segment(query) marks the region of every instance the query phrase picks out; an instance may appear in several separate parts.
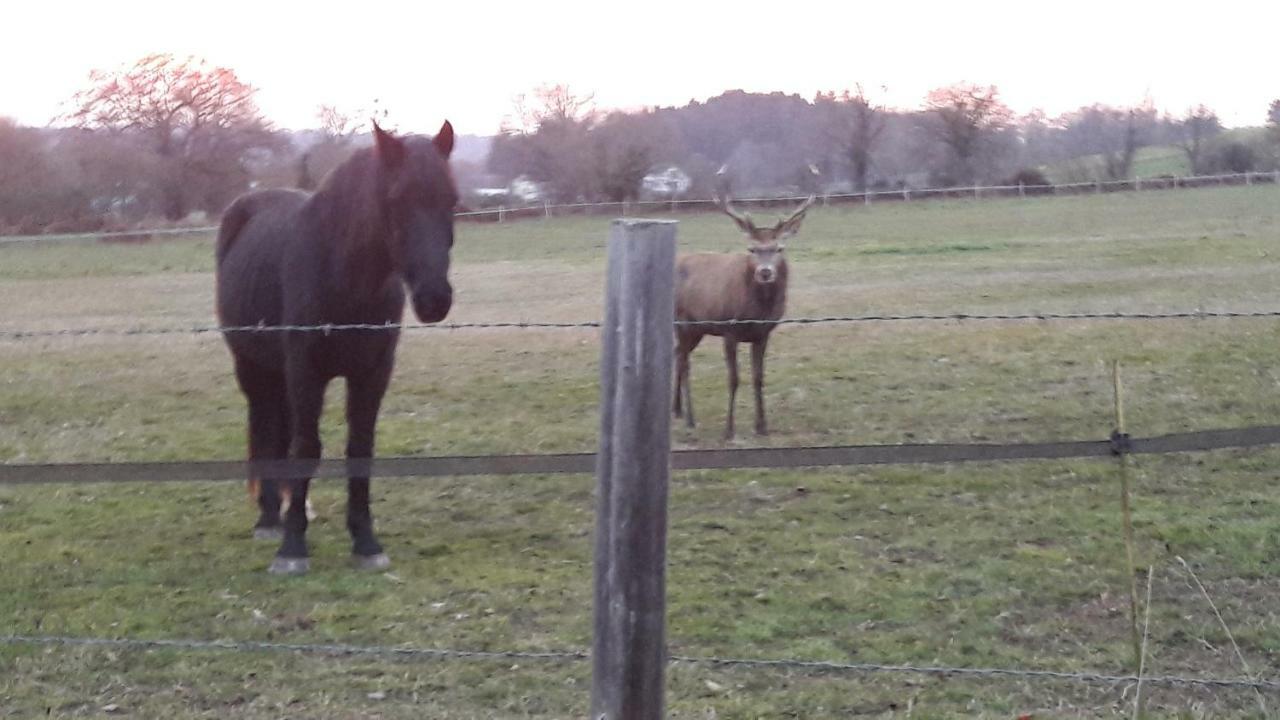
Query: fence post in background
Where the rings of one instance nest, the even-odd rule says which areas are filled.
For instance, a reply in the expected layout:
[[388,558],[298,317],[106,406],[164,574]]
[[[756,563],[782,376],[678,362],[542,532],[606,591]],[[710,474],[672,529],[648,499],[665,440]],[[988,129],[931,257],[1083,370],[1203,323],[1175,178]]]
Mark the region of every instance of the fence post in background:
[[864,206],[869,206],[871,203],[871,192],[868,188],[864,188],[863,192],[864,198]]
[[975,184],[974,189],[973,187],[975,200],[980,198],[980,186],[979,186]]
[[1252,186],[1253,182],[1252,175],[1252,171],[1246,171],[1245,176],[1245,186]]
[[593,665],[590,719],[595,720],[658,720],[664,716],[665,626],[665,579],[668,483],[670,472],[670,407],[673,349],[675,221],[614,220],[609,237],[601,363],[600,443],[597,458]]
[[1131,510],[1131,495],[1128,468],[1130,448],[1128,435],[1125,428],[1122,390],[1119,360],[1113,360],[1111,366],[1114,397],[1114,406],[1115,428],[1112,434],[1112,452],[1118,457],[1118,466],[1121,489],[1121,504],[1124,542],[1127,561],[1126,568],[1129,582],[1131,633],[1133,646],[1135,671],[1140,667],[1142,660],[1142,649],[1138,626],[1138,596]]
[[551,218],[552,214],[549,202],[544,201],[544,214],[547,219]]
[[1172,185],[1173,189],[1178,189],[1179,187],[1179,177],[1175,175],[1174,177],[1173,175]]
[[902,194],[903,200],[909,202],[910,198],[910,194],[909,187],[905,183],[902,189]]
[[1025,189],[1025,181],[1019,181],[1018,188],[1020,198],[1026,198]]
[[499,223],[504,222],[504,207],[500,205],[498,208],[497,218]]

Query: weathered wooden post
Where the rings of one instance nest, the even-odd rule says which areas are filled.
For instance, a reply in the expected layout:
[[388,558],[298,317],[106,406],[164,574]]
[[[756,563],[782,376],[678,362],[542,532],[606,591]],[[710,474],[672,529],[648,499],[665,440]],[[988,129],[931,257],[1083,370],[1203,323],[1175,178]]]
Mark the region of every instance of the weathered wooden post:
[[664,716],[665,628],[665,580],[668,486],[670,471],[670,409],[673,350],[675,221],[636,220],[614,220],[609,239],[601,363],[600,440],[597,462],[593,668],[590,719],[595,720],[658,720]]

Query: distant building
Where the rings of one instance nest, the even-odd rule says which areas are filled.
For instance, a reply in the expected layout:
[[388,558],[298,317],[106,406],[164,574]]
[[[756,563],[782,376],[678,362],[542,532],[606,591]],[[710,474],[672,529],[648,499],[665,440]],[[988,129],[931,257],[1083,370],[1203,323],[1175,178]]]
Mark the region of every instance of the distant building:
[[544,196],[543,188],[540,184],[530,179],[526,175],[522,175],[512,180],[508,187],[508,193],[515,199],[525,203],[533,203],[542,200]]
[[642,179],[642,187],[645,192],[652,195],[675,196],[686,193],[692,185],[691,179],[686,173],[676,166],[671,166],[660,172],[648,174]]

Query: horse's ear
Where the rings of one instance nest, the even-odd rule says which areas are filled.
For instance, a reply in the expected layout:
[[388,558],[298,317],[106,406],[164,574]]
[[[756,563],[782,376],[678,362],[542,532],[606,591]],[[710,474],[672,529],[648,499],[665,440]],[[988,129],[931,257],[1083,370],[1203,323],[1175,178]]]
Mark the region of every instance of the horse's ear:
[[446,120],[432,141],[442,158],[449,159],[454,146],[454,131],[450,122]]
[[374,120],[373,125],[377,155],[384,165],[388,167],[398,167],[403,160],[405,155],[405,147],[402,140],[381,129]]

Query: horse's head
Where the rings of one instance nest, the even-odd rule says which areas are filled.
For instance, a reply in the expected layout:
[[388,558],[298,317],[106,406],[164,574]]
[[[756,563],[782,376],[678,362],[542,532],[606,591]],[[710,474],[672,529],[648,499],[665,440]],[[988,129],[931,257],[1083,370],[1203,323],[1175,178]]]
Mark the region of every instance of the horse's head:
[[396,137],[373,124],[381,180],[378,185],[384,217],[389,227],[390,257],[409,289],[414,312],[422,322],[437,322],[445,318],[452,305],[452,289],[447,277],[453,240],[454,210],[459,198],[448,164],[454,141],[453,127],[446,121],[433,139],[418,136]]

